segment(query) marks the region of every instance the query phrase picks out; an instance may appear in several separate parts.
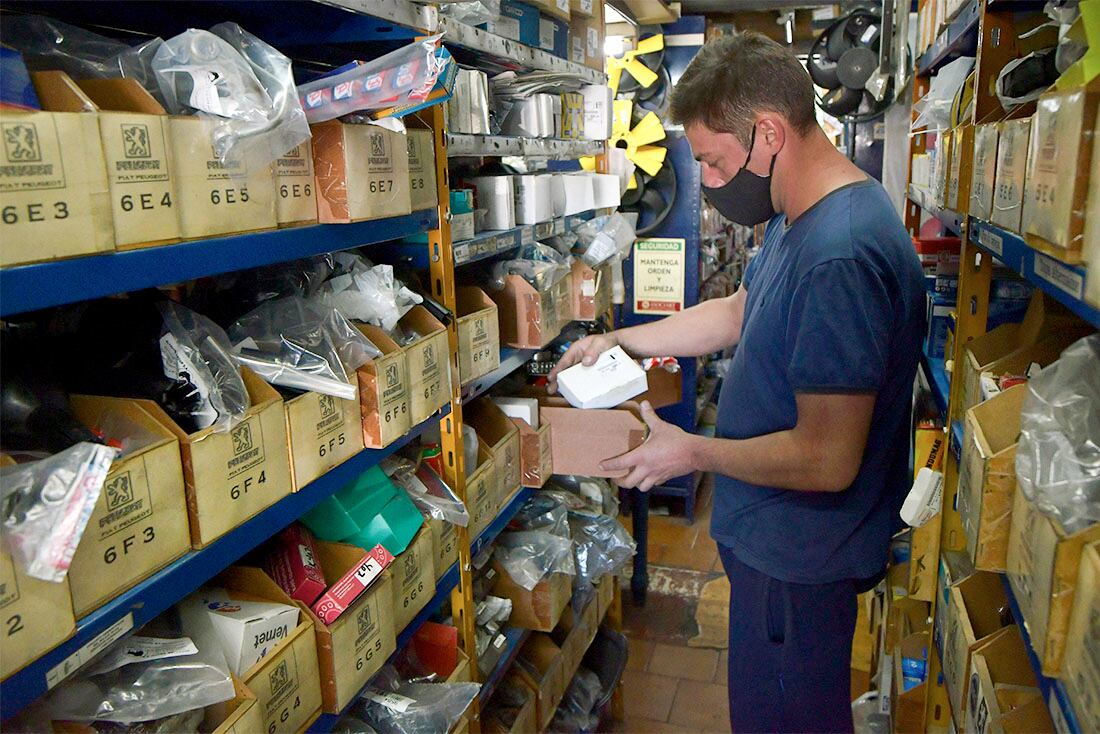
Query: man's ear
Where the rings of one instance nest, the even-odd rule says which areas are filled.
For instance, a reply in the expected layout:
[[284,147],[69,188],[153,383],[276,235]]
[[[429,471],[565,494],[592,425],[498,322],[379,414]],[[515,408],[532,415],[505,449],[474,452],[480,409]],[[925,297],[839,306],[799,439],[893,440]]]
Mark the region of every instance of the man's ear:
[[758,118],[756,123],[757,127],[756,141],[758,145],[762,142],[769,157],[778,153],[784,146],[788,132],[786,123],[783,119],[775,115],[765,113]]

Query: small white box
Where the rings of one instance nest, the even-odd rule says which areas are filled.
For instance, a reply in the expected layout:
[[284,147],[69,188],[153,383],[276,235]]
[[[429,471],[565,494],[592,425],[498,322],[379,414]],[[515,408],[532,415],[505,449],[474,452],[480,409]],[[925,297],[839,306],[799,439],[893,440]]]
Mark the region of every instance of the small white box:
[[485,72],[468,69],[459,69],[455,81],[453,93],[447,104],[447,129],[453,133],[478,134],[484,135],[489,133],[488,81]]
[[514,135],[540,138],[553,137],[557,129],[554,123],[554,101],[557,100],[560,106],[560,97],[556,95],[544,94],[535,94],[526,98],[514,100],[513,105],[502,122],[502,133],[506,135]]
[[594,200],[594,208],[619,207],[621,200],[618,177],[613,174],[591,174]]
[[475,234],[474,220],[475,216],[473,212],[459,214],[452,214],[451,225],[452,241],[459,242],[473,238]]
[[485,176],[472,179],[473,184],[477,192],[477,208],[486,212],[484,226],[487,230],[502,230],[511,229],[516,226],[515,200],[516,196],[512,176]]
[[564,174],[544,174],[549,179],[550,185],[550,193],[554,218],[561,217],[566,214],[566,202]]
[[534,224],[551,220],[554,216],[554,210],[551,195],[551,176],[544,174],[538,175],[518,175],[514,177],[514,215],[516,224],[521,225]]
[[202,589],[183,603],[192,608],[201,607],[205,612],[231,669],[236,675],[241,676],[260,660],[273,650],[277,644],[287,639],[292,631],[297,627],[299,611],[296,607],[277,603],[246,600],[234,598],[228,591],[216,589]]
[[607,140],[611,138],[612,132],[612,95],[610,87],[603,85],[587,85],[580,90],[584,100],[584,138],[592,140]]
[[592,366],[577,364],[560,373],[557,380],[559,391],[573,407],[584,409],[599,409],[612,408],[645,392],[648,388],[646,373],[637,362],[627,355],[621,347],[616,346],[600,355]]
[[564,198],[564,215],[571,215],[592,210],[595,206],[593,179],[592,174],[578,174],[562,175],[562,179]]
[[539,426],[539,409],[538,400],[533,398],[510,397],[504,396],[502,397],[493,397],[492,401],[507,417],[523,420],[535,429]]

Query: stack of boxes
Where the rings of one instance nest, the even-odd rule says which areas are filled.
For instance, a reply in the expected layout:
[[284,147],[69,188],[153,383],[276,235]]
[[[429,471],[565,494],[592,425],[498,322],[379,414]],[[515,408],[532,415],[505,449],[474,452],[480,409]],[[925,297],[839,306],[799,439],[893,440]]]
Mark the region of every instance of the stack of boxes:
[[481,25],[483,29],[495,34],[544,51],[558,57],[602,71],[604,64],[603,0],[528,0],[524,3],[513,0],[500,0],[500,16]]

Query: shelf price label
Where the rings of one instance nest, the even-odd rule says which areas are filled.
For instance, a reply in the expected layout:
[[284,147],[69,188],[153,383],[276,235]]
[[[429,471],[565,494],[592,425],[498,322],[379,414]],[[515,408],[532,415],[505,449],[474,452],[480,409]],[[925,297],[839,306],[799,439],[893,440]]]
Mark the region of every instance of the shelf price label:
[[1039,253],[1034,254],[1034,271],[1036,275],[1062,291],[1079,300],[1083,298],[1084,282],[1084,277],[1067,266]]
[[1003,256],[1003,241],[1001,236],[984,227],[979,230],[978,240],[981,245],[998,256]]

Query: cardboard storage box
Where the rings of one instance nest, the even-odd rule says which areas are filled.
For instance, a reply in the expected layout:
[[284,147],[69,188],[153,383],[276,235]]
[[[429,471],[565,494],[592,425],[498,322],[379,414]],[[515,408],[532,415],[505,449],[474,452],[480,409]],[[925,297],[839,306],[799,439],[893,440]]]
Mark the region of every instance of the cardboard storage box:
[[1076,592],[1066,644],[1062,669],[1062,680],[1077,717],[1081,731],[1100,731],[1100,543],[1093,543],[1083,548]]
[[82,617],[187,552],[190,548],[187,515],[187,504],[179,444],[175,436],[142,408],[138,401],[119,398],[72,396],[70,402],[74,413],[86,426],[101,426],[109,422],[115,432],[122,432],[134,442],[134,449],[114,461],[71,562],[68,575],[76,618]]
[[364,443],[359,397],[344,399],[311,391],[285,401],[286,424],[290,448],[290,458],[294,482],[294,491],[298,491],[307,484],[362,450]]
[[473,472],[469,472],[466,481],[466,504],[470,518],[468,527],[471,540],[475,539],[495,518],[499,509],[496,474],[491,452],[483,442],[479,445],[477,468]]
[[540,731],[547,729],[563,696],[567,682],[564,678],[563,659],[560,649],[547,634],[536,632],[531,635],[520,652],[518,661],[514,668],[518,676],[536,695],[537,722]]
[[1011,614],[1007,620],[1001,617],[1000,610],[1008,610],[1004,587],[1000,575],[982,571],[978,571],[949,588],[950,601],[946,614],[946,626],[943,632],[943,671],[952,709],[960,726],[965,724],[958,715],[964,710],[969,682],[967,675],[972,651],[987,638],[1011,622]]
[[275,162],[275,168],[277,199],[277,222],[280,227],[296,226],[318,222],[316,190],[313,155],[311,142],[307,140],[286,153]]
[[397,556],[391,567],[393,581],[394,615],[395,630],[399,632],[407,626],[433,597],[435,590],[434,550],[432,533],[429,527],[423,525],[406,550]]
[[457,328],[459,347],[459,370],[461,383],[465,384],[491,372],[500,366],[500,332],[498,320],[498,308],[491,298],[482,290],[476,287],[459,287],[456,291],[456,299],[458,315]]
[[414,306],[399,322],[400,326],[420,334],[420,338],[404,348],[409,376],[410,410],[410,425],[416,425],[435,413],[450,401],[451,377],[450,373],[449,342],[446,328],[422,306]]
[[538,9],[540,11],[545,14],[565,21],[569,21],[571,17],[570,6],[570,0],[527,0],[527,4]]
[[263,731],[263,722],[256,696],[236,676],[232,676],[236,696],[232,699],[205,707],[203,720],[199,727],[199,731],[214,734],[246,734]]
[[540,416],[540,424],[537,430],[523,419],[515,418],[510,419],[519,430],[520,446],[521,483],[523,487],[540,488],[545,485],[553,473],[553,448],[550,424]]
[[966,537],[967,551],[976,568],[1002,572],[1005,568],[1012,509],[1016,484],[1016,446],[1020,425],[1020,411],[1028,390],[1027,385],[1017,385],[967,411],[964,421],[964,435],[957,496],[957,507]]
[[[337,713],[344,709],[395,650],[396,642],[393,602],[393,583],[389,571],[378,577],[332,624],[326,625],[311,612],[315,630],[323,707],[326,712]],[[364,556],[365,550],[348,544],[318,542],[318,557],[330,585],[337,582],[350,570],[359,565]]]
[[604,265],[596,269],[590,268],[579,259],[575,259],[572,265],[572,292],[573,296],[572,319],[579,321],[593,321],[609,311],[611,304],[611,265]]
[[994,179],[994,192],[990,220],[995,224],[1013,232],[1019,232],[1022,214],[1028,142],[1030,138],[1031,117],[1023,119],[1009,120],[998,123],[998,140]]
[[935,206],[944,208],[947,196],[948,182],[950,177],[952,140],[955,130],[945,130],[938,137],[933,150],[935,155],[933,164],[931,194]]
[[[482,731],[488,734],[527,734],[538,730],[537,719],[536,691],[523,684],[514,672],[505,677],[504,685],[512,688],[522,694],[523,704],[517,709],[511,709],[506,712],[502,702],[495,696],[487,703],[482,713]],[[506,723],[510,718],[512,722],[510,726]]]
[[417,211],[434,208],[438,205],[438,197],[433,133],[429,130],[408,128],[406,134],[409,173],[410,201],[411,211]]
[[1007,558],[1007,575],[1044,674],[1053,677],[1059,677],[1071,610],[1074,602],[1082,550],[1085,545],[1100,540],[1100,523],[1071,534],[1057,521],[1046,516],[1018,489],[1016,493]]
[[281,397],[273,388],[247,368],[242,368],[241,373],[251,404],[243,419],[227,433],[217,433],[212,426],[188,435],[153,400],[138,401],[146,411],[178,438],[183,468],[192,548],[202,548],[290,493],[292,488],[286,421]]
[[[942,514],[938,513],[921,527],[912,528],[910,532],[910,550],[908,595],[913,598],[930,602],[935,599],[936,574],[938,567]],[[921,468],[926,467],[936,471],[942,471],[943,456],[947,449],[947,441],[943,428],[916,428],[914,432],[914,478]]]
[[1078,263],[1081,258],[1092,151],[1091,138],[1100,99],[1100,79],[1095,79],[1083,88],[1049,92],[1040,97],[1031,127],[1021,226],[1029,245],[1067,262]]
[[442,519],[432,518],[426,518],[427,523],[431,530],[433,545],[433,566],[435,570],[435,575],[437,582],[457,562],[459,554],[458,549],[458,535],[455,525]]
[[363,440],[366,447],[373,448],[385,447],[408,432],[411,426],[408,369],[405,351],[380,328],[366,324],[356,324],[357,328],[384,354],[357,369]]
[[1093,132],[1093,146],[1091,180],[1089,197],[1086,206],[1086,218],[1082,256],[1084,261],[1092,265],[1086,272],[1086,282],[1084,290],[1084,299],[1094,307],[1100,308],[1100,115],[1098,115]]
[[409,165],[406,140],[403,135],[374,125],[344,124],[337,120],[311,125],[319,221],[323,223],[344,223],[405,215],[411,212]]
[[489,295],[498,306],[501,341],[511,347],[541,349],[557,337],[564,325],[570,321],[572,307],[571,276],[562,277],[547,290],[539,292],[523,278],[517,275],[506,275],[504,289],[499,291],[490,290]]
[[606,574],[599,579],[596,586],[597,592],[597,609],[599,618],[603,619],[613,603],[615,588],[618,583],[618,577],[612,574]]
[[515,582],[502,565],[494,561],[493,567],[496,572],[493,584],[493,595],[512,600],[512,611],[509,620],[510,625],[549,633],[556,627],[572,595],[572,577],[562,573],[552,573],[544,577],[530,592]]
[[318,663],[318,652],[314,624],[308,608],[292,600],[261,569],[249,567],[229,567],[213,584],[260,600],[296,606],[300,609],[298,625],[262,659],[242,674],[243,683],[255,694],[262,715],[263,731],[300,731],[321,710],[322,702]]
[[972,172],[972,163],[974,147],[974,125],[966,124],[960,126],[953,131],[945,203],[945,207],[965,216],[968,209],[970,197],[970,187]]
[[976,125],[974,136],[974,147],[970,187],[969,214],[983,220],[989,220],[992,209],[995,175],[995,167],[999,126],[995,123]]
[[175,170],[179,205],[177,210],[181,237],[188,239],[275,228],[277,222],[274,166],[248,169],[243,160],[229,160],[223,163],[216,155],[212,142],[218,122],[206,117],[173,117],[169,118],[169,136],[172,146],[171,156]]
[[0,680],[5,679],[73,635],[76,625],[68,576],[60,584],[29,577],[21,571],[5,548],[0,547],[0,613],[3,617],[3,654],[0,658]]
[[602,9],[602,0],[570,0],[570,8],[572,20],[578,16],[585,17],[592,17],[597,9]]
[[928,690],[927,680],[906,690],[905,669],[903,659],[924,660],[927,667],[929,629],[926,624],[923,629],[915,631],[902,638],[892,650],[892,661],[890,700],[891,731],[900,734],[916,734],[924,732],[926,701]]
[[169,243],[178,240],[180,236],[174,163],[170,153],[168,116],[165,110],[135,79],[79,79],[77,83],[99,108],[99,125],[110,192],[115,245],[119,249]]
[[590,17],[575,17],[570,20],[569,60],[575,63],[579,63],[603,72],[605,64],[604,37],[605,32],[604,23],[604,10],[602,2],[594,2]]
[[970,690],[963,719],[966,731],[987,732],[999,734],[1036,734],[1055,731],[1054,726],[1027,656],[1025,643],[1016,624],[1002,630],[973,652],[969,675]]
[[62,72],[36,72],[32,76],[38,97],[45,111],[32,113],[5,109],[0,114],[0,124],[4,139],[4,164],[0,169],[0,209],[9,214],[3,218],[0,267],[111,251],[114,246],[111,206],[98,122],[92,101]]
[[521,450],[519,430],[512,422],[487,396],[464,407],[464,420],[474,427],[480,440],[487,444],[492,454],[497,481],[497,506],[502,508],[521,487]]

